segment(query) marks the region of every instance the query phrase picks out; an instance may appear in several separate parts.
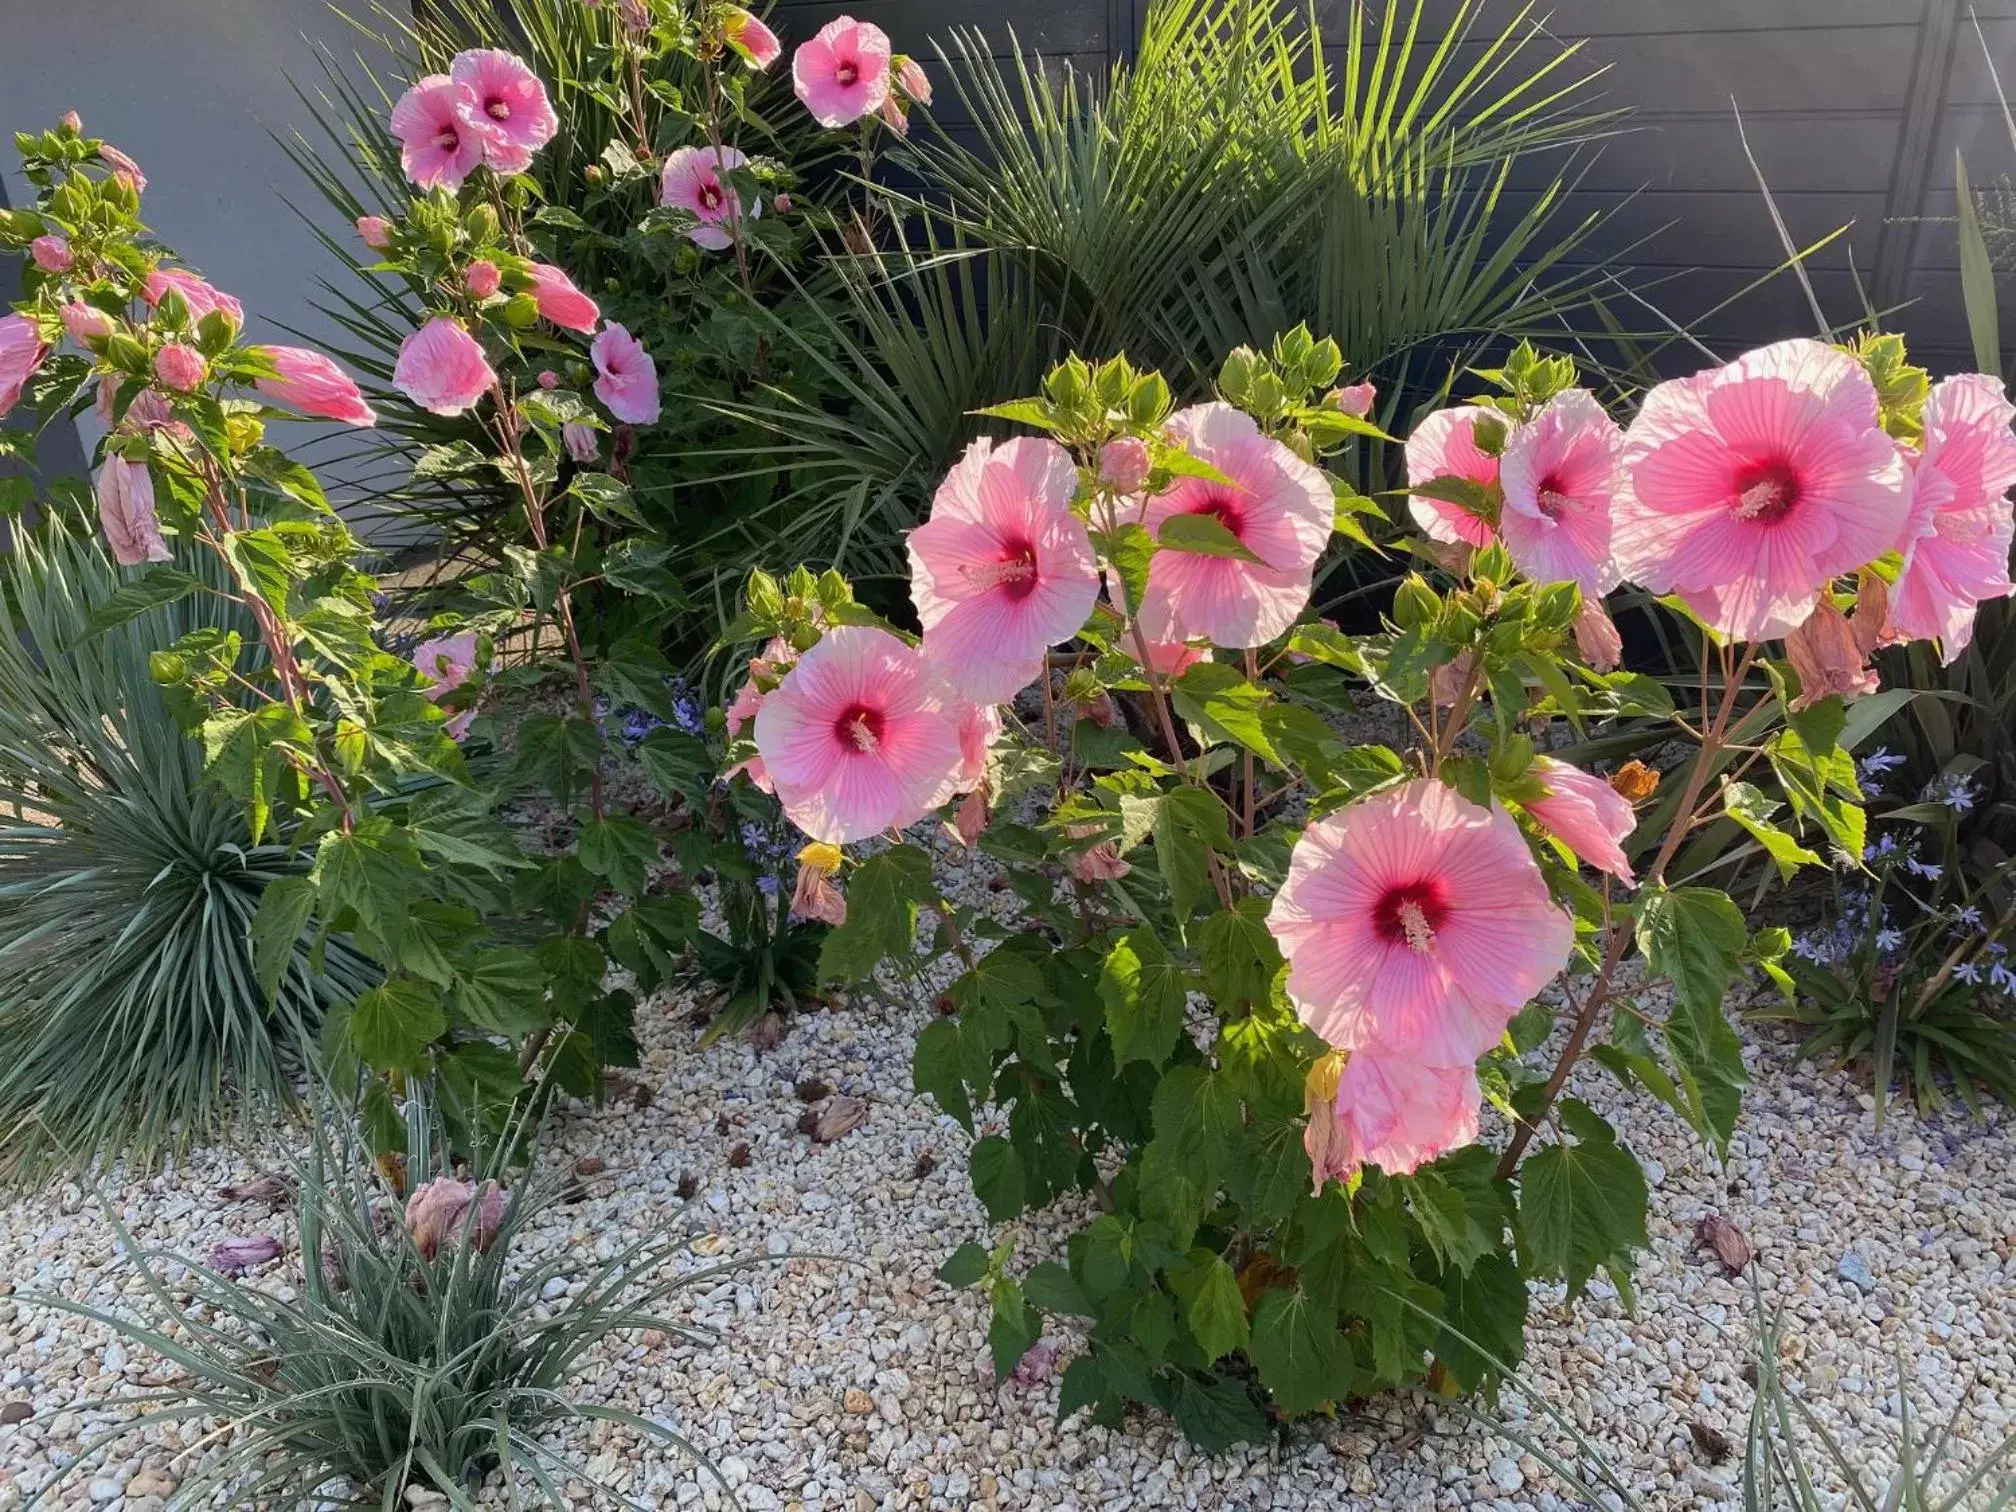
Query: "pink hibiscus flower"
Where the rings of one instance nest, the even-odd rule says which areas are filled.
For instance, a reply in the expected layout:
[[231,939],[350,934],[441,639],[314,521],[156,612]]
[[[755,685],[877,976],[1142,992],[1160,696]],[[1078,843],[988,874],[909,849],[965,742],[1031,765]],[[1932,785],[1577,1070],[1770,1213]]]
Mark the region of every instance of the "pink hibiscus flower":
[[0,317],[0,415],[4,415],[18,403],[25,386],[42,365],[49,351],[36,322],[21,313]]
[[590,355],[597,374],[593,390],[617,419],[633,424],[653,424],[660,415],[660,397],[655,363],[643,346],[619,323],[609,322],[590,344]]
[[329,357],[311,350],[285,346],[266,346],[253,349],[271,361],[277,369],[277,377],[255,379],[255,388],[266,397],[306,415],[362,427],[374,425],[377,419],[357,385]]
[[893,51],[888,37],[879,27],[844,16],[829,23],[794,53],[792,68],[795,93],[815,119],[828,128],[844,127],[879,111],[890,94]]
[[1502,809],[1478,807],[1438,781],[1422,778],[1363,800],[1309,826],[1294,847],[1288,875],[1267,920],[1290,965],[1287,989],[1305,1023],[1332,1045],[1356,1052],[1370,1047],[1432,1066],[1466,1066],[1495,1043],[1514,1014],[1565,965],[1574,940],[1573,918],[1550,899],[1544,879],[1515,823]]
[[923,630],[923,654],[936,671],[966,696],[989,703],[1011,698],[1037,676],[1048,648],[1072,637],[1083,625],[1099,594],[1097,567],[1086,527],[1069,509],[1078,479],[1070,454],[1048,438],[1022,437],[999,444],[985,438],[974,441],[937,490],[930,518],[908,535],[912,595]]
[[[475,674],[479,641],[473,631],[435,638],[414,648],[412,662],[429,684],[426,695],[437,704],[465,684]],[[465,735],[476,714],[476,709],[472,706],[451,714],[444,728],[451,738],[459,740]]]
[[1515,563],[1529,580],[1540,583],[1574,581],[1586,597],[1599,598],[1617,585],[1621,577],[1611,550],[1611,510],[1624,481],[1621,464],[1623,431],[1586,390],[1570,389],[1554,396],[1532,419],[1512,430],[1503,449],[1500,470],[1503,498],[1498,532]]
[[1629,802],[1601,777],[1552,758],[1535,757],[1531,772],[1550,790],[1546,797],[1525,802],[1524,809],[1539,825],[1566,845],[1580,860],[1631,885],[1636,881],[1621,843],[1635,829],[1637,820]]
[[1231,480],[1231,486],[1193,477],[1177,477],[1168,489],[1148,500],[1143,521],[1154,534],[1174,515],[1203,514],[1217,518],[1260,562],[1170,550],[1155,552],[1139,616],[1142,630],[1151,643],[1204,639],[1229,647],[1257,647],[1286,632],[1309,598],[1314,565],[1333,532],[1336,499],[1325,475],[1261,432],[1252,418],[1225,403],[1210,403],[1183,410],[1168,421],[1169,437]]
[[421,78],[396,102],[390,117],[390,132],[401,141],[401,164],[409,179],[419,188],[458,188],[484,160],[488,136],[476,113],[478,103],[470,88],[449,76],[436,74]]
[[194,324],[213,312],[222,311],[234,326],[242,326],[245,312],[239,300],[220,291],[197,275],[182,269],[158,268],[148,273],[143,283],[143,297],[150,308],[156,307],[171,289],[181,296]]
[[408,336],[402,344],[393,374],[393,384],[416,404],[436,414],[455,416],[477,404],[496,384],[496,376],[476,339],[454,319],[436,316]]
[[600,317],[599,309],[595,301],[580,291],[564,270],[550,264],[532,263],[527,270],[532,286],[530,290],[540,317],[560,328],[585,333],[593,330]]
[[1822,584],[1875,559],[1899,544],[1909,505],[1904,464],[1879,424],[1876,391],[1864,368],[1849,355],[1815,340],[1796,339],[1757,349],[1725,367],[1655,386],[1627,434],[1624,458],[1630,484],[1615,502],[1613,542],[1624,575],[1655,593],[1678,593],[1704,622],[1725,636],[1748,641],[1780,637],[1806,619]]
[[1947,378],[1934,387],[1924,406],[1924,448],[1912,465],[1911,507],[1903,543],[1904,565],[1890,596],[1890,623],[1913,638],[1939,639],[1943,660],[1950,664],[1970,644],[1976,608],[1983,601],[2011,594],[2012,511],[2007,492],[2016,484],[2016,437],[2009,428],[2016,413],[1998,380],[1978,373]]
[[542,82],[520,58],[496,49],[479,49],[461,52],[451,61],[450,78],[470,93],[470,117],[481,133],[483,160],[498,173],[521,173],[529,167],[534,153],[554,137],[559,123]]
[[[1443,477],[1454,477],[1488,488],[1499,482],[1499,459],[1477,448],[1475,433],[1479,420],[1503,421],[1504,417],[1483,406],[1459,406],[1437,411],[1423,420],[1406,440],[1405,451],[1409,487],[1417,487]],[[1415,495],[1408,504],[1416,523],[1434,540],[1456,545],[1486,546],[1494,539],[1490,524],[1454,503]]]
[[1479,1131],[1481,1092],[1473,1066],[1435,1067],[1374,1051],[1351,1053],[1338,1078],[1334,1101],[1312,1108],[1304,1143],[1310,1155],[1316,1195],[1330,1179],[1347,1182],[1362,1166],[1371,1165],[1392,1175],[1408,1174],[1445,1153],[1472,1143]]
[[683,147],[667,155],[661,173],[659,204],[686,210],[701,222],[686,233],[695,244],[710,250],[725,250],[733,245],[738,220],[760,215],[760,201],[744,201],[730,192],[720,174],[742,168],[747,156],[734,147],[707,147]]
[[162,536],[155,507],[155,492],[146,463],[130,461],[115,452],[108,454],[96,477],[95,496],[101,525],[116,562],[124,566],[169,561],[172,556]]
[[841,845],[913,823],[943,804],[955,790],[964,757],[955,698],[911,647],[889,632],[867,626],[840,626],[827,631],[763,701],[755,719],[755,741],[787,816],[811,838]]

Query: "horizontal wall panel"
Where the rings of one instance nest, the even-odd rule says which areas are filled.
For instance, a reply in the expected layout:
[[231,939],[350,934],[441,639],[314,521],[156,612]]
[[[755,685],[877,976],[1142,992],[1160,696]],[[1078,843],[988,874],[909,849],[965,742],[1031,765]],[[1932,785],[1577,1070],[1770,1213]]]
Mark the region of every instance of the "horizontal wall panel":
[[[1918,21],[1924,0],[1550,0],[1534,4],[1532,15],[1554,33],[1568,37],[1647,36],[1681,32],[1798,29],[1838,29],[1898,24],[1899,20]],[[1442,36],[1464,7],[1460,0],[1424,0],[1423,30]],[[1518,4],[1487,4],[1471,8],[1473,29],[1501,27],[1520,12]],[[1353,8],[1352,0],[1320,0],[1318,13],[1326,27],[1341,26]],[[1398,17],[1403,21],[1413,13],[1413,0],[1393,0]],[[1994,0],[2002,14],[2016,14],[2016,0]],[[1982,16],[1991,14],[1990,6],[1981,6]]]
[[[1781,115],[1849,106],[1861,114],[1899,111],[1905,106],[1919,33],[1915,24],[1856,28],[1681,32],[1657,36],[1592,38],[1567,67],[1608,67],[1597,87],[1613,95],[1614,103],[1652,114],[1727,114],[1732,95],[1746,115]],[[1469,40],[1453,51],[1465,66],[1484,53],[1484,44]],[[1333,41],[1325,51],[1341,58],[1343,48]],[[1416,48],[1418,58],[1430,56],[1425,44]]]
[[1008,6],[993,0],[821,0],[812,3],[782,0],[771,16],[788,45],[809,36],[826,22],[844,13],[884,28],[896,49],[929,58],[928,38],[946,39],[954,29],[977,28],[1004,52],[1011,32],[1022,48],[1046,52],[1106,52],[1109,45],[1107,0],[1017,0]]
[[[1650,189],[1703,193],[1756,190],[1756,175],[1743,148],[1735,116],[1727,111],[1716,117],[1633,117],[1622,131],[1582,150],[1581,187],[1598,193]],[[1771,117],[1768,128],[1746,116],[1751,151],[1772,192],[1880,193],[1886,186],[1902,128],[1899,117]],[[1560,154],[1546,154],[1515,167],[1515,181],[1528,188],[1537,179],[1552,179]]]
[[[1717,193],[1578,193],[1552,219],[1557,227],[1591,212],[1606,216],[1586,244],[1592,254],[1622,257],[1639,264],[1767,269],[1784,261],[1783,245],[1764,198],[1755,190]],[[1850,229],[1812,257],[1812,265],[1848,267],[1851,248],[1857,267],[1871,269],[1882,225],[1885,197],[1880,193],[1795,193],[1775,197],[1796,247],[1809,247],[1844,225]],[[1505,196],[1504,218],[1516,218],[1538,203],[1538,195],[1514,193]]]

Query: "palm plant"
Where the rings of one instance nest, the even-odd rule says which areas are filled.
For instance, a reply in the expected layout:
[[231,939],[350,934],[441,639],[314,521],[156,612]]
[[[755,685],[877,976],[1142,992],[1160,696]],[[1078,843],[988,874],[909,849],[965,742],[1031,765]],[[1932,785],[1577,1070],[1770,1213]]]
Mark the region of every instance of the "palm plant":
[[55,1296],[33,1302],[94,1320],[179,1368],[177,1379],[157,1392],[105,1402],[135,1412],[78,1457],[153,1423],[224,1419],[237,1429],[225,1451],[182,1481],[178,1505],[317,1505],[340,1478],[364,1506],[422,1505],[431,1490],[458,1512],[476,1508],[475,1488],[494,1470],[518,1507],[528,1490],[538,1505],[567,1509],[564,1482],[597,1478],[548,1441],[547,1430],[573,1417],[605,1420],[700,1459],[686,1439],[658,1422],[566,1394],[586,1352],[616,1334],[655,1329],[683,1342],[710,1342],[707,1332],[658,1312],[670,1300],[753,1263],[690,1264],[694,1236],[658,1225],[599,1261],[585,1255],[562,1223],[558,1248],[542,1237],[569,1184],[560,1174],[511,1176],[503,1152],[527,1153],[522,1126],[458,1166],[439,1119],[418,1102],[408,1105],[403,1160],[374,1164],[363,1130],[331,1101],[316,1110],[311,1148],[291,1169],[298,1210],[291,1237],[291,1288],[272,1295],[232,1279],[237,1268],[275,1252],[221,1245],[208,1261],[142,1250],[108,1207],[108,1215],[147,1292],[138,1320]]
[[[772,431],[767,466],[788,478],[793,522],[811,508],[829,542],[842,522],[850,572],[901,571],[890,527],[911,524],[972,427],[970,412],[1029,391],[1031,375],[1069,350],[1124,351],[1205,391],[1224,353],[1304,323],[1344,345],[1355,377],[1376,377],[1388,426],[1406,418],[1484,348],[1529,333],[1573,334],[1576,322],[1616,331],[1598,302],[1612,272],[1585,252],[1602,217],[1565,211],[1581,150],[1615,129],[1619,115],[1588,104],[1591,74],[1523,9],[1496,30],[1482,25],[1483,0],[1460,0],[1430,43],[1428,0],[1350,10],[1340,63],[1333,67],[1318,18],[1259,0],[1157,0],[1135,58],[1100,79],[1026,55],[1003,62],[983,35],[955,30],[938,50],[972,126],[962,137],[920,127],[897,159],[911,188],[875,188],[881,212],[902,231],[892,252],[835,258],[846,303],[812,334],[849,407],[837,414],[777,387],[733,410]],[[1508,208],[1509,187],[1538,161],[1551,164],[1520,214]],[[1377,455],[1348,459],[1366,489],[1385,485]]]
[[120,1155],[145,1162],[222,1129],[233,1095],[257,1105],[286,1097],[290,1071],[325,1010],[368,986],[370,967],[338,939],[314,954],[302,941],[271,1003],[256,980],[246,933],[268,883],[306,865],[277,846],[252,846],[239,806],[202,780],[202,750],[179,726],[149,675],[150,658],[200,626],[248,634],[251,625],[220,595],[197,595],[93,637],[91,611],[118,591],[122,577],[97,546],[54,513],[34,529],[15,528],[12,553],[0,558],[0,1050],[0,1178],[23,1181]]

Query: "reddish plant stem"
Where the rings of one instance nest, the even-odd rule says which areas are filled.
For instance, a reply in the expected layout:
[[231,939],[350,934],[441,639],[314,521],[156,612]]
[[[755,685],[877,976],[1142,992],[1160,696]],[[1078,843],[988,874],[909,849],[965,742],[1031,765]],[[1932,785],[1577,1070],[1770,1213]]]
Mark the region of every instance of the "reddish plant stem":
[[[305,721],[305,700],[302,677],[291,640],[279,618],[254,587],[242,585],[239,598],[253,618],[265,645],[285,706]],[[214,527],[221,533],[210,546],[237,578],[237,570],[223,546],[222,537],[234,532],[224,494],[224,479],[214,459],[205,456],[198,463],[205,485],[206,502]],[[318,758],[308,770],[337,806],[343,830],[354,829],[354,810],[346,791],[326,762]]]
[[[1614,994],[1615,978],[1633,933],[1628,922],[1616,923],[1609,918],[1607,887],[1605,924],[1609,934],[1602,965],[1578,1013],[1568,1039],[1543,1090],[1541,1105],[1531,1119],[1518,1124],[1497,1168],[1500,1179],[1512,1176],[1541,1122],[1549,1115],[1579,1059],[1600,1013]],[[1757,647],[1747,647],[1732,671],[1727,648],[1720,652],[1725,678],[1724,694],[1712,721],[1708,723],[1674,818],[1653,861],[1641,881],[1641,887],[1658,886],[1691,826],[1702,803],[1714,755],[1722,748],[1741,686],[1756,657]],[[1702,670],[1704,708],[1708,701],[1706,655]]]

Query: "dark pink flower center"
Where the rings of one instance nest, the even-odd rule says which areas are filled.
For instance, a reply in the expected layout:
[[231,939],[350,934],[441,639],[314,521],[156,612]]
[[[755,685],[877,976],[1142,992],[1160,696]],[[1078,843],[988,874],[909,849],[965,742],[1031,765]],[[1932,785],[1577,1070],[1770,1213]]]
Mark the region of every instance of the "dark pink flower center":
[[485,111],[492,118],[501,121],[508,120],[512,114],[511,108],[508,102],[500,97],[494,97],[485,103]]
[[843,87],[852,87],[858,80],[861,74],[858,65],[852,60],[844,60],[837,63],[834,76],[837,83]]
[[1557,520],[1572,508],[1573,503],[1557,474],[1549,473],[1541,480],[1537,493],[1537,505],[1543,515],[1550,520]]
[[718,210],[724,203],[725,195],[718,181],[710,179],[700,185],[698,196],[701,208],[709,211]]
[[1038,585],[1038,571],[1034,545],[1024,538],[1012,537],[1002,540],[998,559],[962,568],[968,580],[976,591],[999,589],[1012,602],[1021,602],[1030,596]]
[[1738,472],[1734,482],[1734,512],[1738,519],[1771,523],[1781,519],[1798,504],[1800,496],[1800,482],[1797,472],[1782,457],[1748,464]]
[[1240,501],[1228,494],[1214,492],[1206,495],[1189,513],[1213,516],[1235,536],[1243,540],[1245,512]]
[[443,151],[454,152],[459,147],[459,132],[451,125],[444,125],[434,138],[434,144]]
[[843,747],[864,754],[872,754],[880,748],[886,726],[883,712],[863,704],[858,703],[849,706],[834,723],[834,732]]
[[1418,954],[1433,950],[1435,932],[1447,919],[1450,909],[1445,887],[1437,878],[1425,878],[1386,889],[1373,908],[1373,927],[1380,939],[1390,945],[1404,944]]

